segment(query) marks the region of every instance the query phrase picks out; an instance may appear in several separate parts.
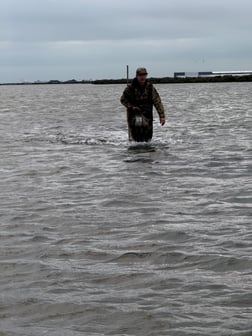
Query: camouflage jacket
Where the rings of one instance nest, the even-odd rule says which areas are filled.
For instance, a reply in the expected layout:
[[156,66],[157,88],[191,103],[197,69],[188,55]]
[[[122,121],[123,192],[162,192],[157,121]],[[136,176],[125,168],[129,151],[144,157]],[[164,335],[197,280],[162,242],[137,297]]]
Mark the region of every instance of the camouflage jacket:
[[147,81],[143,88],[139,86],[136,77],[132,83],[132,84],[126,87],[121,98],[121,103],[127,108],[128,112],[131,111],[134,106],[141,108],[143,110],[143,114],[149,119],[153,119],[153,104],[158,112],[160,118],[165,118],[164,108],[159,95],[157,91],[153,85]]

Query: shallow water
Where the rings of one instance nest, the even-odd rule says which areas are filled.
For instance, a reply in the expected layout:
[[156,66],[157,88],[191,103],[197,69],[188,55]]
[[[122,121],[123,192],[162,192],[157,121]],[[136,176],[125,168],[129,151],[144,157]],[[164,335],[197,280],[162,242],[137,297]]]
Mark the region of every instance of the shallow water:
[[252,335],[252,182],[251,135],[252,83],[220,83],[208,84],[156,85],[164,103],[168,121],[162,128],[155,113],[153,141],[148,144],[128,144],[125,111],[118,101],[125,86],[62,85],[39,86],[0,86],[0,146],[1,154],[0,177],[0,336],[79,335],[147,335]]

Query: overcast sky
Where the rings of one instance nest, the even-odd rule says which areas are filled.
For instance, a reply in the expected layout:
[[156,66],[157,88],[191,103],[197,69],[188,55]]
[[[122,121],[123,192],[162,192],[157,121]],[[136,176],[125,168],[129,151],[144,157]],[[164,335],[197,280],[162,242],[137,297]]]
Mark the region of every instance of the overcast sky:
[[252,19],[252,0],[110,0],[0,0],[0,82],[47,80],[54,79],[64,80],[73,79],[124,78],[126,65],[130,66],[130,77],[134,76],[135,68],[139,66],[146,66],[151,76],[173,76],[174,71],[210,71],[233,70],[252,70]]

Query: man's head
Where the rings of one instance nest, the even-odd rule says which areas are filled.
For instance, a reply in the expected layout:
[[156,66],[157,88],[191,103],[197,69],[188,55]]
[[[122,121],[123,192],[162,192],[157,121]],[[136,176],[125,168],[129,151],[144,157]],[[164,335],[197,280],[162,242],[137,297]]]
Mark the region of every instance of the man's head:
[[140,67],[136,69],[136,77],[140,85],[144,85],[145,82],[148,74],[146,68],[142,67]]

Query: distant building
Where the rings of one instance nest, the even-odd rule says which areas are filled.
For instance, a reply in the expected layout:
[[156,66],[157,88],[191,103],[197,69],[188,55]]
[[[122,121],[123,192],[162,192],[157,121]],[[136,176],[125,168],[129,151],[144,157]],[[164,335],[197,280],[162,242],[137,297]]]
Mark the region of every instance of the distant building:
[[252,71],[206,71],[202,72],[174,72],[174,78],[178,78],[195,77],[206,77],[225,76],[239,76],[252,75]]

